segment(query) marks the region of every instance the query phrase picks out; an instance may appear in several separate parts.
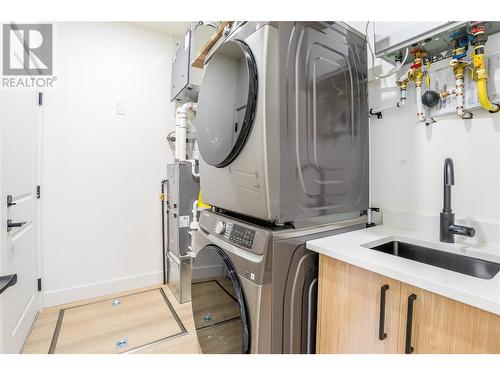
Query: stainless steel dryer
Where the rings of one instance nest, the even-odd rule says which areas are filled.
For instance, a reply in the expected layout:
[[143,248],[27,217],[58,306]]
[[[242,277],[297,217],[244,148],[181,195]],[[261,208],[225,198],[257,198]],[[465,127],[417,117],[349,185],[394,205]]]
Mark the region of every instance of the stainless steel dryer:
[[208,210],[201,213],[192,276],[191,292],[193,315],[198,340],[203,353],[315,353],[318,254],[305,249],[306,241],[317,238],[341,233],[366,227],[364,217],[306,229],[281,228],[259,225]]
[[368,206],[368,120],[366,42],[363,36],[342,23],[324,22],[248,22],[237,28],[213,47],[206,59],[198,101],[197,122],[199,148],[202,159],[200,163],[201,185],[204,200],[217,207],[237,213],[274,223],[297,222],[308,218],[322,217],[324,222],[356,217]]

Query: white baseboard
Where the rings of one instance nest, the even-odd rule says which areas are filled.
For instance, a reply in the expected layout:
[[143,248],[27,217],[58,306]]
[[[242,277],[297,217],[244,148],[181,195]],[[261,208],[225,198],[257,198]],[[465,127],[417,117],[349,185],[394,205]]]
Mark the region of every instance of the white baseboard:
[[73,302],[80,300],[97,297],[110,294],[161,283],[163,274],[160,270],[156,272],[141,274],[129,277],[82,285],[69,288],[47,291],[43,292],[43,306],[48,307]]

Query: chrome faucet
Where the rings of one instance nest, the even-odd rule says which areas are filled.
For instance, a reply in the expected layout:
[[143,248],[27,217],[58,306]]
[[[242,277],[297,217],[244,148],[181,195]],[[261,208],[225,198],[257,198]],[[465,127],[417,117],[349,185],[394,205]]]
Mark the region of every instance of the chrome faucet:
[[454,235],[460,235],[469,237],[473,237],[475,234],[475,229],[471,227],[457,225],[454,223],[455,215],[452,211],[451,206],[451,188],[454,184],[454,169],[453,160],[450,158],[446,158],[444,165],[444,198],[443,209],[440,215],[440,241],[450,243],[454,243]]

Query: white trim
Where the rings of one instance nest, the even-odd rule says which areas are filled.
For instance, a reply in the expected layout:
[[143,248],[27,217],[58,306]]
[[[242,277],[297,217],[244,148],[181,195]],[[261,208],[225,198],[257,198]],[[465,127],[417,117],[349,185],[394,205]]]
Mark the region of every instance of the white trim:
[[161,283],[163,274],[160,270],[155,272],[140,274],[131,277],[121,278],[95,283],[82,285],[58,290],[46,291],[43,294],[43,299],[44,307],[48,307],[76,301],[91,298],[102,296],[110,294]]

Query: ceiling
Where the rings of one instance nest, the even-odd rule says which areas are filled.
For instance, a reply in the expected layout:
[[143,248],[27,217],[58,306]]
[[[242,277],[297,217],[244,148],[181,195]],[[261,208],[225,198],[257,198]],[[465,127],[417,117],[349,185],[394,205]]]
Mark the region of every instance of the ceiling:
[[191,23],[192,22],[132,22],[136,25],[143,28],[163,34],[168,35],[179,36],[183,36]]

